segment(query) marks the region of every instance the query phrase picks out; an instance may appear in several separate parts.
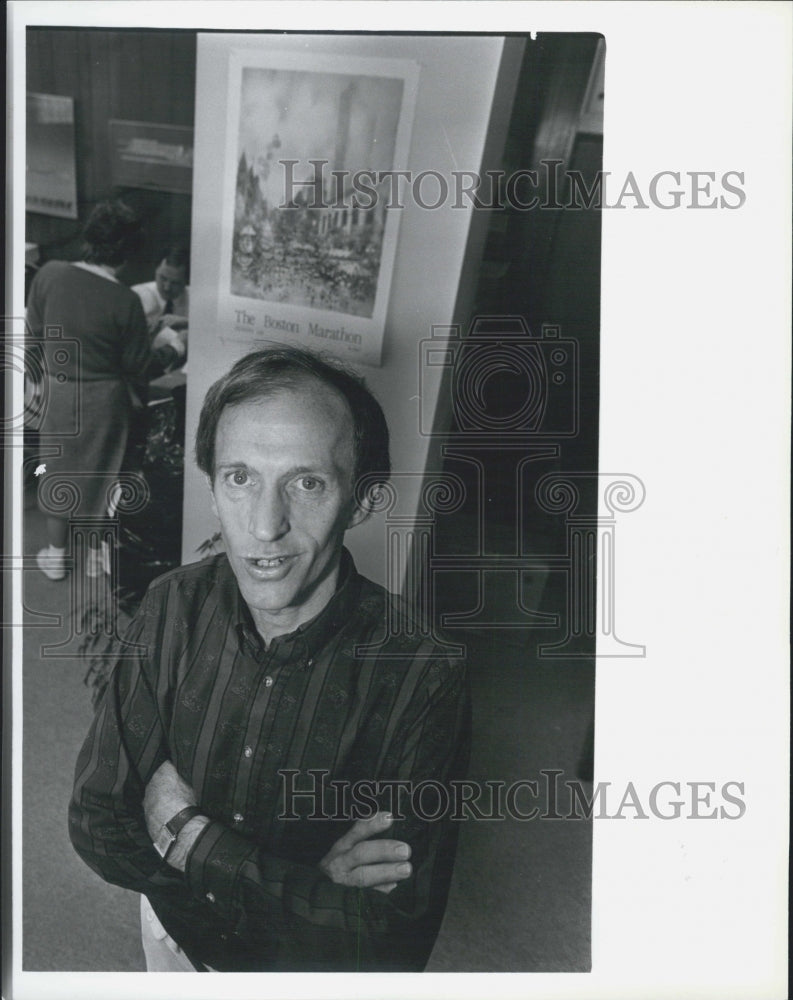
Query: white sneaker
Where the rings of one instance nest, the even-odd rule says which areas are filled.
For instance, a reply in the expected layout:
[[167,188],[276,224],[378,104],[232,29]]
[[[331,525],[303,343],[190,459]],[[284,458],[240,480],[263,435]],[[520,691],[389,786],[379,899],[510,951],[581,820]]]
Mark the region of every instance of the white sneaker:
[[86,566],[86,573],[89,578],[98,578],[104,574],[101,551],[100,550],[89,547],[87,551]]
[[37,564],[39,568],[50,580],[57,581],[64,579],[66,575],[65,560],[63,551],[53,554],[51,547],[48,546],[37,553]]
[[88,548],[86,567],[87,576],[91,578],[97,578],[103,575],[110,575],[111,570],[110,561],[110,548],[108,543],[103,540],[100,549]]

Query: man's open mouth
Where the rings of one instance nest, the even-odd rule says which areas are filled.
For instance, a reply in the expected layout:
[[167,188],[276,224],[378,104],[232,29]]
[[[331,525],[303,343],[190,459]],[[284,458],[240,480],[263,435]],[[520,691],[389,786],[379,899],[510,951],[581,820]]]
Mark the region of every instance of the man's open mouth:
[[283,564],[287,560],[288,556],[277,556],[279,557],[268,558],[252,559],[253,564],[262,568],[274,568]]

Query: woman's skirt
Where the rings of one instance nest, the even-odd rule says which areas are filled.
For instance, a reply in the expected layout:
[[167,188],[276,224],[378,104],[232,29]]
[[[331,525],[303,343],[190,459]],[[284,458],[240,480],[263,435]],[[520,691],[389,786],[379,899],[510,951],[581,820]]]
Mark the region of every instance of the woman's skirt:
[[56,378],[48,375],[43,386],[42,413],[40,425],[40,464],[45,467],[38,480],[38,502],[40,510],[47,515],[64,518],[77,517],[108,517],[126,448],[131,412],[130,394],[125,381],[114,379],[84,382],[58,382]]

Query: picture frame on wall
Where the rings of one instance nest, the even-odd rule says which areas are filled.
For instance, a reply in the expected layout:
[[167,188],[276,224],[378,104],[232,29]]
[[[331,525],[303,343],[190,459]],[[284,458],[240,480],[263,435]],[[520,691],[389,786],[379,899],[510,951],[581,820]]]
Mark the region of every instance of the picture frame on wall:
[[193,131],[192,127],[113,119],[108,122],[111,158],[111,169],[114,186],[118,188],[141,188],[188,195],[192,194],[193,147]]
[[26,137],[27,141],[25,207],[26,211],[67,219],[78,219],[75,144],[75,114],[73,97],[52,94],[28,92],[26,96]]
[[232,51],[228,61],[227,132],[222,188],[220,269],[218,294],[219,326],[244,339],[290,341],[320,349],[358,363],[380,365],[401,211],[398,171],[407,167],[419,68],[412,60],[361,58],[245,49]]

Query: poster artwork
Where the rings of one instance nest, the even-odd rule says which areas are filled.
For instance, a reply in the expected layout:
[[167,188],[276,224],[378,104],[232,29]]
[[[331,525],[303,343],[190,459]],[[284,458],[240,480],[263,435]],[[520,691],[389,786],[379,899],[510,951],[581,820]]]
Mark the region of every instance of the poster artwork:
[[75,143],[74,98],[67,96],[28,92],[26,114],[27,159],[26,166],[26,211],[70,219],[77,219],[77,197]]
[[385,316],[395,252],[400,209],[392,208],[392,172],[406,160],[415,83],[415,64],[392,60],[341,60],[330,56],[306,70],[294,56],[270,56],[254,65],[248,52],[243,65],[240,58],[231,60],[230,124],[233,129],[227,176],[231,184],[233,212],[229,244],[224,252],[229,281],[221,280],[221,303],[228,294],[231,325],[237,332],[268,340],[292,340],[369,364],[380,364]]

